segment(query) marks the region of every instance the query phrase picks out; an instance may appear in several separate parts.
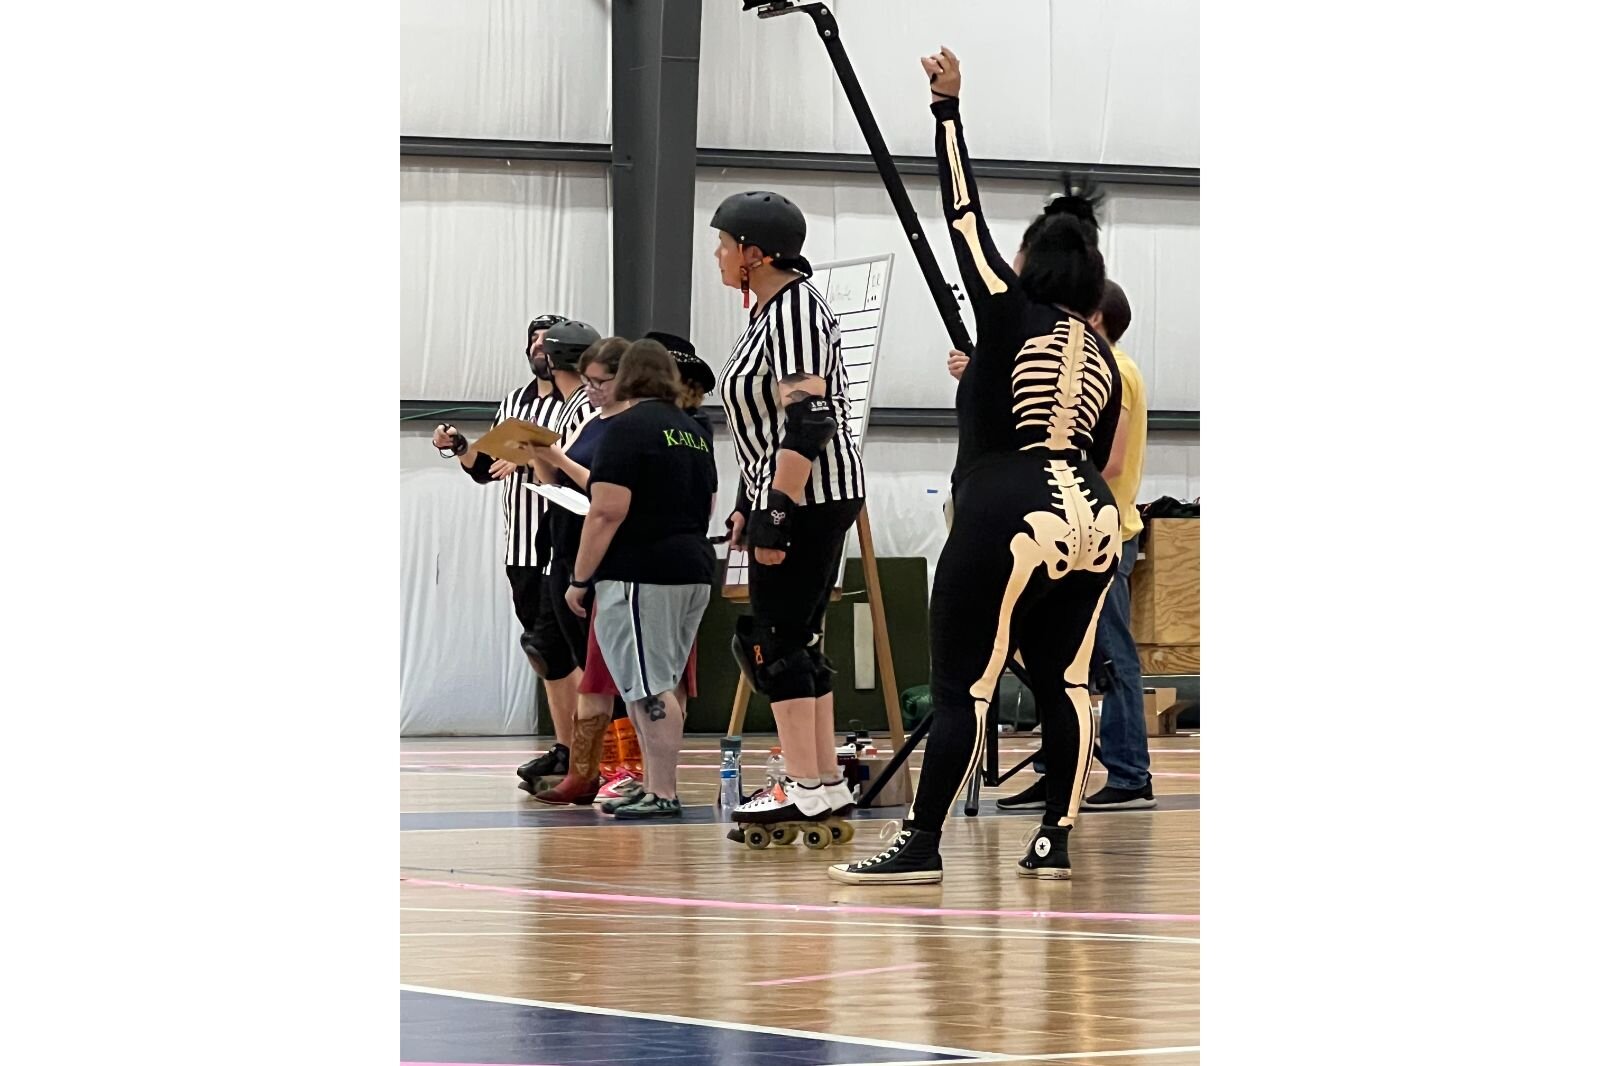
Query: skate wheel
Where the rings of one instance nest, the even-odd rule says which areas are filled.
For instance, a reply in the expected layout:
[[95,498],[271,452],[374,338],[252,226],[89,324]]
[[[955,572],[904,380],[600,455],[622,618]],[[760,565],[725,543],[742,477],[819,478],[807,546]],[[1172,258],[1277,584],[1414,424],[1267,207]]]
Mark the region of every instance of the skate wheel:
[[769,833],[763,829],[757,828],[750,828],[745,831],[745,842],[748,847],[758,850],[766,848],[772,839]]
[[777,825],[770,832],[772,843],[779,845],[793,844],[798,836],[792,827],[785,825]]
[[853,839],[854,833],[853,827],[848,821],[831,824],[832,835],[835,843],[842,844],[848,843]]
[[823,828],[811,828],[804,831],[803,842],[808,849],[819,850],[826,848],[833,843],[833,833],[824,826]]

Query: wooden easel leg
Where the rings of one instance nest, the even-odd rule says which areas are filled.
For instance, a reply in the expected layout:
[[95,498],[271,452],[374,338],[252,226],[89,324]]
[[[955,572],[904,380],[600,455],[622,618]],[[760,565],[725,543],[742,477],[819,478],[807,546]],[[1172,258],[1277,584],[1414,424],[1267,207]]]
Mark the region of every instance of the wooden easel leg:
[[873,545],[867,508],[864,503],[856,523],[867,587],[878,669],[893,747],[897,752],[904,744],[905,736],[899,700],[899,690],[896,682],[880,581]]
[[742,671],[739,675],[727,736],[739,735],[742,731],[752,690]]

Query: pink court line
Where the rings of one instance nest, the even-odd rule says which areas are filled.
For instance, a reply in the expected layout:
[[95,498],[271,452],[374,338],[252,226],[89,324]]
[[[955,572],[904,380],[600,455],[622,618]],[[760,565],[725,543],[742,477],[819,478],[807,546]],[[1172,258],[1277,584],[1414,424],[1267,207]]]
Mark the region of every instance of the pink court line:
[[[516,752],[504,748],[496,749],[413,749],[400,751],[401,757],[424,757],[478,755],[496,755],[521,754],[521,748]],[[1026,754],[1038,749],[1036,744],[1031,746],[1001,747],[1001,754]],[[1151,754],[1190,753],[1199,754],[1199,749],[1180,749],[1150,748]],[[683,748],[681,754],[695,754],[720,755],[719,749],[705,749]],[[765,753],[751,750],[741,753],[746,760],[763,758]],[[530,747],[529,751],[538,750]]]
[[802,983],[839,978],[880,974],[910,970],[924,967],[930,964],[924,962],[901,965],[805,976],[753,982],[748,983],[756,987],[767,987]]
[[437,881],[402,877],[400,882],[420,887],[437,887],[523,897],[732,910],[790,913],[859,914],[929,917],[987,917],[1132,922],[1199,922],[1199,914],[1184,914],[944,908],[849,905],[787,904],[714,899],[647,896],[629,894],[584,892]]

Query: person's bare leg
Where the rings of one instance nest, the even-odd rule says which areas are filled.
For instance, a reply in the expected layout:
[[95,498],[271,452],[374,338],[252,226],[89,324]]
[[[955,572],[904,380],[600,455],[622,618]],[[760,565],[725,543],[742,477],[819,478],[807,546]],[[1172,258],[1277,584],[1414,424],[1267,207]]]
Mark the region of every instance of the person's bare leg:
[[681,754],[685,718],[683,708],[675,692],[669,691],[661,694],[660,699],[665,709],[665,717],[653,721],[640,703],[629,703],[629,716],[635,716],[635,726],[644,749],[646,772],[646,790],[662,799],[673,799],[677,797],[677,759]]
[[582,674],[581,670],[574,670],[564,678],[557,680],[545,680],[544,685],[557,742],[570,748],[578,700],[578,687]]
[[648,727],[648,716],[644,711],[641,703],[627,702],[626,706],[629,719],[632,723],[643,754],[643,778],[641,782],[644,791],[650,791],[651,769],[651,751],[653,739]]
[[834,720],[834,695],[830,692],[818,697],[815,701],[814,725],[819,774],[823,783],[829,784],[841,781],[842,775],[836,755],[837,737]]
[[815,722],[817,699],[810,697],[772,703],[772,707],[788,776],[802,784],[815,785],[820,781],[821,770],[817,748],[818,731]]

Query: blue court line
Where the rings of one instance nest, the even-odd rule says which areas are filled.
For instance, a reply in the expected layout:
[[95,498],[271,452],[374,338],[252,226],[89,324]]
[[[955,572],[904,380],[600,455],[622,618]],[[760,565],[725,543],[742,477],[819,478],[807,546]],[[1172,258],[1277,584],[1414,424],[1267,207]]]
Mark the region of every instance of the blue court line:
[[[972,1054],[911,1050],[916,1045],[889,1047],[838,1039],[759,1031],[712,1022],[675,1021],[510,1002],[503,1002],[408,990],[401,990],[401,1059],[405,1062],[567,1066],[683,1066],[713,1063],[723,1066],[827,1066],[834,1064],[933,1060],[958,1062],[979,1060]],[[671,1009],[671,988],[662,988],[662,1010]]]

